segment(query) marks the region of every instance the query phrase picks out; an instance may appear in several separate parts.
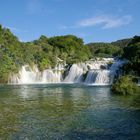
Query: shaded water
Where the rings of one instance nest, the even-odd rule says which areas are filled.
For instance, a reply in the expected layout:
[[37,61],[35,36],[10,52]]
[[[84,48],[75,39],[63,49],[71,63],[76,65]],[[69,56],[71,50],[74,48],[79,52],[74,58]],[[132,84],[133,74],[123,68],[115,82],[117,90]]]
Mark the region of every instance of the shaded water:
[[49,85],[21,85],[23,86],[1,85],[0,88],[0,140],[4,140],[8,139],[13,140],[97,140],[109,140],[113,139],[118,140],[130,139],[135,140],[140,140],[140,95],[130,96],[117,96],[113,95],[110,91],[110,87],[96,87],[80,85],[53,85]]

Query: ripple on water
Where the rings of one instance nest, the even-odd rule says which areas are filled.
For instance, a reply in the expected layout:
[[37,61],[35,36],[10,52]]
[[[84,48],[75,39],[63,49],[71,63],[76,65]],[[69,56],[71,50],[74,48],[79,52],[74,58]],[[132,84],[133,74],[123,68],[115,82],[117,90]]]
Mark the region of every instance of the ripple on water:
[[116,139],[122,140],[127,139],[140,139],[140,100],[139,95],[129,96],[114,96],[110,91],[110,87],[104,87],[73,85],[26,85],[22,86],[20,85],[14,86],[0,86],[0,139],[11,139],[15,140],[18,139],[23,140],[28,139],[32,139],[36,140],[41,139],[64,139],[68,140],[75,139],[84,140],[99,139],[103,140]]

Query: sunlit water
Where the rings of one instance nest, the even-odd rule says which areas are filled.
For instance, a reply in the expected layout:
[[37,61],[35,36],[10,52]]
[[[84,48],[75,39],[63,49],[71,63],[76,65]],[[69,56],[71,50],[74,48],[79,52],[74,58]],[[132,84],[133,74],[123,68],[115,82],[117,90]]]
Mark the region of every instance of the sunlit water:
[[120,140],[140,140],[140,95],[128,96],[119,96],[113,95],[110,91],[110,87],[101,87],[78,85],[60,85],[23,85],[13,86],[11,85],[7,86],[1,85],[0,88],[0,140],[54,140]]

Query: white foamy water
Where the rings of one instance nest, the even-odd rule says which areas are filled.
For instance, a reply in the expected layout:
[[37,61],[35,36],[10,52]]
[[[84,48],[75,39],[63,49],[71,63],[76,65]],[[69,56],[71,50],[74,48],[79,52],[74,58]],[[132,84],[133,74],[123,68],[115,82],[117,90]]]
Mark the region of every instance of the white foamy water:
[[[59,64],[53,69],[47,69],[43,71],[42,72],[38,70],[37,66],[35,64],[33,67],[27,66],[29,65],[22,66],[20,71],[16,74],[11,74],[9,77],[9,83],[12,84],[25,84],[50,83],[82,83],[94,85],[107,85],[112,84],[113,80],[116,75],[119,68],[124,62],[120,60],[115,60],[111,58],[105,58],[101,60],[93,60],[87,61],[82,63],[74,64],[68,69],[67,67],[66,69],[64,64]],[[68,73],[64,76],[64,71]]]

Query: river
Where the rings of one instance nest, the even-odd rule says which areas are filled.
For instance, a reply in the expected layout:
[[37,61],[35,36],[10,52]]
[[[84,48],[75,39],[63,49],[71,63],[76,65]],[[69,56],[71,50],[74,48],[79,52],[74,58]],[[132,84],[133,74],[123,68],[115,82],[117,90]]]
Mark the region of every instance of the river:
[[113,140],[126,140],[124,139],[140,140],[140,95],[126,96],[118,96],[111,93],[109,86],[89,86],[77,84],[43,84],[41,85],[0,85],[0,140],[8,140],[6,139],[15,140]]

